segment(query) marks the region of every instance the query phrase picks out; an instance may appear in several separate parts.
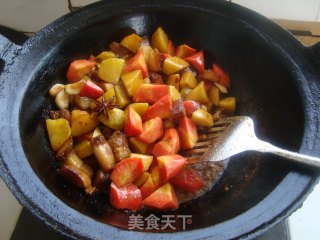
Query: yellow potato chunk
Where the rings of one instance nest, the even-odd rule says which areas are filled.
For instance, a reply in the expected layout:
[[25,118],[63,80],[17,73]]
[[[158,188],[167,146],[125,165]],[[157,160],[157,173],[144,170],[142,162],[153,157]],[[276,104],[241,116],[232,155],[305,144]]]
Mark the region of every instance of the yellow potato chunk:
[[146,154],[148,149],[148,144],[141,141],[134,137],[130,137],[132,138],[129,138],[129,143],[130,149],[134,152],[142,154]]
[[168,75],[174,74],[185,68],[189,66],[189,63],[182,59],[174,56],[175,57],[167,57],[164,62],[163,65],[163,72]]
[[108,58],[116,58],[116,54],[111,51],[104,51],[102,52],[96,57],[100,60],[104,60]]
[[168,37],[164,30],[160,27],[159,26],[152,36],[151,41],[152,48],[157,48],[160,52],[167,53],[168,53]]
[[147,110],[149,106],[148,103],[133,103],[128,106],[130,106],[141,116],[143,116],[146,111]]
[[69,123],[66,119],[62,118],[60,118],[55,120],[47,119],[46,122],[47,131],[49,136],[50,143],[53,150],[53,151],[57,151],[71,135],[71,131]]
[[211,102],[214,106],[219,106],[220,96],[220,91],[217,87],[213,86],[212,86],[209,91],[209,98]]
[[115,84],[118,83],[120,77],[124,66],[125,60],[117,58],[107,58],[101,62],[100,67],[98,71],[98,77],[107,82]]
[[121,77],[121,79],[127,91],[127,92],[130,97],[134,96],[139,87],[144,83],[142,74],[141,70],[136,70],[123,74]]
[[134,53],[136,53],[138,50],[141,44],[141,37],[135,34],[133,34],[126,36],[120,43],[120,44],[128,49]]
[[188,71],[187,71],[183,73],[181,77],[180,83],[180,87],[183,88],[188,88],[192,89],[197,86],[197,81],[195,77],[192,72]]
[[169,86],[169,94],[171,98],[172,103],[173,102],[181,98],[181,95],[177,89],[173,86]]
[[115,130],[122,130],[124,123],[125,118],[125,114],[123,110],[116,108],[115,108],[111,110],[108,110],[108,114],[109,118],[108,121],[102,113],[98,118],[103,124]]
[[192,115],[191,120],[198,126],[206,127],[210,127],[213,126],[214,120],[212,115],[206,111],[202,109],[199,109],[192,113]]
[[202,80],[196,87],[189,92],[185,99],[188,100],[193,100],[200,103],[205,104],[209,103],[210,101],[207,94],[204,83]]
[[76,154],[81,158],[85,158],[90,156],[93,155],[93,150],[91,144],[89,140],[85,140],[77,144],[74,148]]
[[73,137],[82,135],[83,134],[87,133],[93,130],[98,126],[99,122],[96,114],[90,114],[86,111],[77,110],[73,110],[71,113],[71,134]]
[[115,85],[114,89],[116,97],[117,104],[119,104],[119,107],[122,108],[126,107],[130,102],[130,100],[128,96],[126,91],[123,86],[119,85]]
[[173,75],[169,75],[167,80],[167,84],[173,86],[179,91],[180,87],[180,74],[171,74]]
[[236,108],[236,101],[235,97],[228,97],[221,99],[219,102],[219,107],[223,108],[225,111],[230,112],[234,112]]

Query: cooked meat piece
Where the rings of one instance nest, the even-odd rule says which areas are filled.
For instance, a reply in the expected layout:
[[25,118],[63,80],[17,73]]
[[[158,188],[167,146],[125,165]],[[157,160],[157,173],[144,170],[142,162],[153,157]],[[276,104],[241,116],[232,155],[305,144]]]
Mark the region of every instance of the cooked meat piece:
[[124,133],[120,131],[115,131],[109,139],[108,141],[113,151],[116,161],[117,162],[121,161],[121,160],[129,157],[131,152],[129,148],[127,139]]

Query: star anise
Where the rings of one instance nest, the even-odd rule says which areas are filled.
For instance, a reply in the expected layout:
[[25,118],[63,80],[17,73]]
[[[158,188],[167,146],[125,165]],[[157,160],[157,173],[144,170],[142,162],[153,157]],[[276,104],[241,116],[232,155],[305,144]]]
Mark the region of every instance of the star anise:
[[106,119],[107,120],[109,120],[108,110],[112,110],[112,109],[120,106],[117,104],[113,104],[113,103],[115,96],[113,96],[107,100],[106,100],[104,95],[102,95],[102,101],[95,100],[95,102],[97,106],[93,111],[98,112],[96,113],[100,114],[102,113]]

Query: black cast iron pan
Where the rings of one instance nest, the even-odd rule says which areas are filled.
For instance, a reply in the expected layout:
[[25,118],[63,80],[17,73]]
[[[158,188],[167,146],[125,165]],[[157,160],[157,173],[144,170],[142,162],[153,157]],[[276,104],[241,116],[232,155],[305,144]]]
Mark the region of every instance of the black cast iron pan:
[[[65,81],[65,72],[71,60],[96,54],[106,48],[107,44],[114,40],[118,41],[133,31],[140,35],[150,34],[160,25],[177,44],[187,43],[203,50],[208,62],[216,62],[229,71],[232,81],[232,94],[238,98],[238,114],[251,116],[255,121],[258,136],[284,148],[316,156],[320,155],[319,125],[320,93],[320,45],[309,48],[303,46],[289,33],[258,14],[230,2],[205,0],[195,1],[149,1],[145,0],[131,1],[103,1],[89,6],[61,18],[39,32],[20,47],[9,42],[0,48],[3,66],[0,85],[0,116],[1,176],[20,202],[41,220],[68,237],[83,239],[164,239],[197,239],[208,238],[217,239],[252,238],[267,230],[288,216],[300,206],[318,180],[318,172],[295,165],[277,157],[266,155],[242,154],[233,158],[224,174],[213,190],[202,197],[182,205],[178,210],[165,213],[171,215],[192,215],[192,220],[184,231],[180,222],[176,222],[176,230],[166,233],[126,230],[130,213],[114,210],[107,205],[107,196],[90,200],[56,176],[55,160],[49,146],[44,123],[52,104],[46,92],[54,83]],[[145,217],[153,213],[160,218],[164,213],[148,211],[135,212]]]

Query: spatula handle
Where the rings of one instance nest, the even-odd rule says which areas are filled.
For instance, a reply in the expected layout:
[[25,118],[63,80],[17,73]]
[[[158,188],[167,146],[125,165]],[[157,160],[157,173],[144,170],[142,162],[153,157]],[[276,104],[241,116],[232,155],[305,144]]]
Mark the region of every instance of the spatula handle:
[[306,165],[313,167],[317,167],[320,168],[320,158],[306,155],[286,150],[275,146],[269,143],[259,140],[260,141],[258,151],[272,153],[285,158],[288,159],[292,160],[301,164]]

